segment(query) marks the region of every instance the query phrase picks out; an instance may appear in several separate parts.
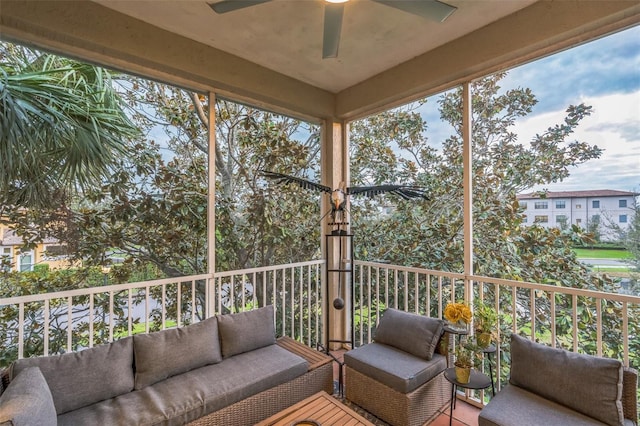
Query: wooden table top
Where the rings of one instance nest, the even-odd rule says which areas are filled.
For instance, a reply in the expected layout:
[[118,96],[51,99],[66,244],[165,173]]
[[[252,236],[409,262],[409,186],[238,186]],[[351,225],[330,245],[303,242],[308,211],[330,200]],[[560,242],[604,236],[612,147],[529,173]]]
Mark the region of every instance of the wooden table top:
[[257,424],[257,426],[293,426],[297,421],[308,420],[312,420],[323,426],[374,426],[373,424],[342,403],[325,392],[319,392],[304,400],[288,408]]

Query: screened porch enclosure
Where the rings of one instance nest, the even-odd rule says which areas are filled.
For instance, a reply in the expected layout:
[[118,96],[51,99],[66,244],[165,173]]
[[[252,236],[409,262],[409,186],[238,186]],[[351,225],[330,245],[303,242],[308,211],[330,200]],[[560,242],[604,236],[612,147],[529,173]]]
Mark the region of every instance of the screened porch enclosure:
[[[471,84],[478,78],[638,24],[640,20],[640,3],[629,1],[552,2],[526,1],[483,22],[459,22],[457,32],[413,56],[375,64],[377,71],[361,74],[341,72],[339,60],[329,65],[290,59],[289,74],[277,63],[251,57],[237,45],[215,46],[200,34],[189,33],[189,15],[180,15],[183,24],[175,23],[166,8],[178,4],[210,10],[205,2],[168,2],[154,10],[153,2],[72,1],[28,2],[3,0],[0,10],[0,38],[50,51],[208,94],[210,106],[220,99],[229,99],[304,120],[320,127],[320,177],[322,184],[335,188],[342,182],[350,182],[349,127],[354,120],[459,86],[462,91],[461,131],[463,144],[460,166],[463,172],[462,205],[464,246],[461,272],[450,272],[356,260],[353,265],[353,288],[345,290],[347,310],[335,311],[325,309],[338,295],[338,286],[325,282],[325,259],[334,255],[318,240],[321,260],[305,259],[299,263],[267,266],[236,271],[220,271],[216,266],[215,156],[216,126],[215,107],[209,109],[207,221],[207,271],[198,275],[0,299],[0,307],[10,319],[7,335],[0,336],[9,351],[2,361],[3,366],[18,358],[80,350],[136,333],[195,323],[216,314],[238,312],[266,305],[276,306],[276,330],[279,335],[290,336],[311,346],[324,345],[332,338],[352,338],[356,346],[371,342],[380,314],[389,307],[441,318],[447,302],[484,300],[501,314],[499,336],[517,332],[551,345],[589,354],[618,358],[627,366],[639,367],[640,337],[638,330],[639,297],[482,276],[474,273],[473,158]],[[498,389],[508,375],[509,355],[503,344],[496,355],[495,371]],[[279,17],[277,8],[263,11],[259,19],[267,23]],[[320,236],[332,232],[328,217],[320,224]],[[360,57],[355,69],[375,66]],[[321,197],[320,212],[330,210],[327,198]],[[483,393],[471,395],[479,402],[485,401]],[[293,44],[292,39],[283,38],[279,43]]]

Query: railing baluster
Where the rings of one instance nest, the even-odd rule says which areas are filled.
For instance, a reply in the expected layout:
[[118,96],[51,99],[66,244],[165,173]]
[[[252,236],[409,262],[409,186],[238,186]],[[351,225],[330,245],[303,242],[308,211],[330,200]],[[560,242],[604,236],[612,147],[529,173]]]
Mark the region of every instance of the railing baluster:
[[419,314],[419,275],[418,273],[414,273],[414,310],[416,314]]
[[94,338],[94,294],[90,292],[89,297],[89,348],[93,348]]
[[294,270],[295,269],[291,268],[290,273],[290,300],[291,324],[290,322],[291,329],[291,333],[290,337],[294,338],[295,332],[295,309],[294,305],[295,297],[295,279]]
[[534,289],[530,289],[530,307],[531,339],[535,341],[536,323],[536,310],[535,291]]
[[166,329],[166,285],[163,284],[161,288],[161,322],[162,322],[161,327],[162,330]]
[[182,294],[181,290],[182,284],[181,282],[177,282],[176,295],[176,323],[177,327],[182,327]]
[[18,358],[20,359],[24,357],[24,313],[25,305],[22,301],[19,305],[18,328]]
[[555,348],[556,346],[556,309],[555,296],[555,292],[549,292],[550,302],[550,317],[551,339],[551,346]]
[[622,326],[623,348],[623,357],[624,357],[623,361],[625,366],[629,367],[629,341],[628,318],[628,305],[625,300],[622,304]]
[[149,333],[150,328],[149,325],[150,318],[149,316],[150,312],[150,308],[149,293],[150,289],[148,285],[145,288],[145,333]]
[[133,298],[132,294],[133,290],[134,289],[128,289],[128,311],[127,315],[128,329],[128,335],[132,335],[133,319]]
[[367,339],[368,343],[371,343],[372,339],[371,313],[372,309],[372,281],[371,266],[368,266],[367,271],[367,334],[368,338]]
[[573,306],[572,313],[572,322],[573,327],[572,331],[573,339],[573,352],[578,352],[578,337],[577,333],[578,331],[577,308],[578,297],[575,293],[572,297],[572,302]]
[[70,352],[72,351],[72,347],[73,325],[73,307],[72,296],[67,297],[67,305],[68,303],[67,310],[67,351]]
[[515,286],[513,287],[512,288],[512,331],[513,333],[517,333],[517,287]]
[[49,356],[49,320],[50,314],[49,309],[50,311],[49,299],[44,301],[43,315],[44,327],[44,336],[43,340],[44,348],[44,356]]
[[597,356],[602,356],[602,306],[603,300],[599,298],[595,299],[596,305],[596,330],[597,342],[596,346],[597,350]]
[[113,341],[114,325],[114,293],[112,289],[109,293],[109,335],[108,339],[109,341]]

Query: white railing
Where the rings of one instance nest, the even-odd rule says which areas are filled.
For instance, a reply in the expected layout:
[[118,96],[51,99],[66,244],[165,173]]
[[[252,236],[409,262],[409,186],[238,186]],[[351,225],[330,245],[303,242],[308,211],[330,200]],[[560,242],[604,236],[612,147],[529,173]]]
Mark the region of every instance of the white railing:
[[276,320],[277,334],[297,338],[311,347],[320,342],[322,330],[322,306],[321,302],[322,292],[322,275],[324,259],[292,264],[263,267],[237,271],[219,272],[215,274],[213,295],[214,299],[210,301],[211,311],[218,313],[236,312],[249,310],[255,307],[273,304],[276,310]]
[[226,272],[189,276],[7,298],[0,298],[0,366],[6,365],[14,359],[29,356],[55,354],[78,350],[138,333],[184,325],[202,320],[217,313],[239,312],[270,304],[275,305],[277,314],[276,322],[280,335],[287,335],[305,341],[310,345],[317,342],[321,332],[320,296],[323,260]]
[[[275,305],[277,333],[296,338],[312,346],[323,338],[322,302],[323,260],[307,262],[191,276],[0,299],[0,365],[5,365],[15,358],[59,353],[77,350],[137,333],[189,324],[218,313],[239,312],[270,304]],[[518,333],[554,346],[591,354],[619,358],[627,365],[638,367],[640,350],[640,297],[569,288],[376,263],[356,261],[354,267],[354,309],[356,346],[370,342],[382,310],[390,307],[441,318],[447,302],[465,300],[465,293],[494,306],[501,314],[499,336]],[[495,377],[504,379],[508,370],[508,343],[504,337],[496,355]]]
[[[626,366],[640,367],[640,297],[526,282],[459,274],[379,263],[356,261],[354,274],[355,292],[354,310],[356,346],[370,342],[381,311],[387,306],[442,319],[444,308],[449,301],[468,301],[470,295],[491,305],[501,314],[497,333],[500,341],[493,361],[499,360],[494,371],[495,377],[505,379],[508,368],[508,341],[504,337],[510,333],[522,334],[540,342],[578,352],[621,359]],[[499,390],[501,380],[496,381]]]

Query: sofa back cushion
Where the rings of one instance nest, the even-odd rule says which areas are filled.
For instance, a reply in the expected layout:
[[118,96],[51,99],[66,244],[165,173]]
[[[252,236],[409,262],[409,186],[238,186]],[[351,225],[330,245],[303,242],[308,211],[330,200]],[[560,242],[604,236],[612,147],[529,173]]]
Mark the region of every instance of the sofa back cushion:
[[133,341],[131,336],[108,344],[102,345],[80,351],[53,356],[20,359],[13,363],[10,370],[10,377],[11,381],[22,371],[29,367],[39,367],[50,389],[55,407],[58,415],[70,411],[129,392],[133,389],[134,384],[133,361]]
[[268,306],[245,312],[218,316],[222,354],[225,359],[236,354],[247,352],[270,345],[275,344],[276,340],[275,336],[274,313],[273,304]]
[[202,366],[219,363],[222,359],[219,341],[218,326],[216,317],[212,317],[203,321],[183,327],[164,330],[147,334],[138,334],[133,336],[135,360],[135,389],[139,390],[172,376],[186,372]]
[[510,383],[525,389],[545,398],[566,406],[611,426],[622,425],[624,420],[621,398],[622,394],[623,364],[618,360],[596,357],[553,348],[534,342],[512,333],[511,340],[511,372]]
[[21,371],[8,386],[6,390],[0,397],[0,425],[25,426],[33,425],[44,426],[53,426],[57,425],[57,416],[51,393],[44,377],[38,367],[28,367]]
[[384,313],[376,329],[374,339],[376,342],[389,345],[423,359],[427,360],[431,360],[435,349],[443,331],[443,321],[441,320],[424,316],[389,308]]

